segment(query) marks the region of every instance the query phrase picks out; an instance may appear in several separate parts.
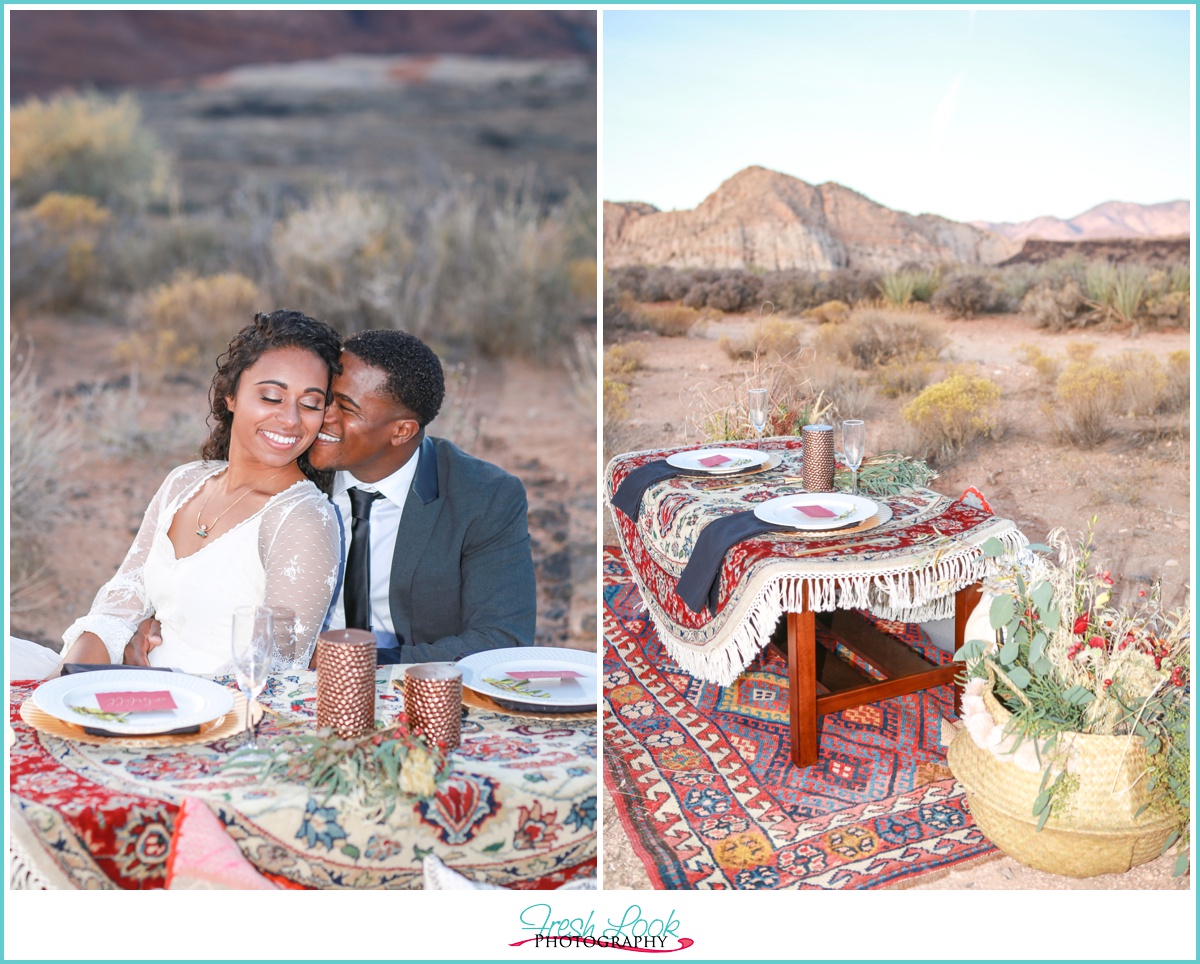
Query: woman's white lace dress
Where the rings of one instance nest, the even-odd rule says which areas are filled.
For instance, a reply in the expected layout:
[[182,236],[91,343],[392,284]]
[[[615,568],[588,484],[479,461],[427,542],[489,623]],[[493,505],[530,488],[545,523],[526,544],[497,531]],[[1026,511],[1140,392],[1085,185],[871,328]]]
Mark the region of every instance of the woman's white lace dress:
[[301,480],[271,498],[259,512],[208,542],[193,554],[179,559],[167,534],[175,515],[208,479],[226,467],[225,461],[187,463],[171,472],[151,502],[131,548],[116,575],[100,589],[89,612],[64,632],[64,654],[83,632],[93,632],[103,640],[113,663],[122,663],[124,647],[143,619],[154,614],[162,624],[162,644],[148,655],[151,665],[172,667],[198,674],[222,673],[230,669],[232,612],[241,606],[285,606],[295,611],[297,640],[310,645],[320,631],[335,587],[341,555],[340,530],[333,506],[311,481]]

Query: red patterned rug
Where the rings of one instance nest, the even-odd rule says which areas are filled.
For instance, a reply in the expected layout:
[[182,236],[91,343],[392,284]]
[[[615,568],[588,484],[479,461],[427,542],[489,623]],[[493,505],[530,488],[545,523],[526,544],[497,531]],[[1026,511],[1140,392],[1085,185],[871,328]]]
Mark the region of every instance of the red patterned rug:
[[[939,745],[940,724],[953,699],[949,686],[824,716],[821,725],[819,764],[801,770],[790,764],[786,662],[764,651],[732,686],[723,688],[695,679],[675,665],[659,641],[618,548],[604,548],[605,711],[604,720],[605,780],[629,840],[657,888],[746,889],[870,889],[902,885],[995,851],[976,828]],[[879,625],[937,663],[947,659],[913,624],[883,622]]]

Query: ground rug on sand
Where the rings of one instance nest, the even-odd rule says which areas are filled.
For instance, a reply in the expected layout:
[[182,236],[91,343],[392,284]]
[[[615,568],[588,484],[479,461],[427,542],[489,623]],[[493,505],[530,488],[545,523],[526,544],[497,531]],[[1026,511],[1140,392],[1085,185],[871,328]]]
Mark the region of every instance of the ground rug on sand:
[[[950,712],[951,688],[941,687],[824,716],[821,727],[819,763],[803,770],[791,765],[786,662],[765,650],[729,688],[702,682],[680,669],[661,645],[618,548],[606,547],[604,561],[605,781],[634,850],[646,866],[655,887],[718,889],[867,889],[902,885],[994,850],[975,826],[939,745],[940,723]],[[899,637],[934,663],[948,659],[915,626],[881,621],[880,628]]]

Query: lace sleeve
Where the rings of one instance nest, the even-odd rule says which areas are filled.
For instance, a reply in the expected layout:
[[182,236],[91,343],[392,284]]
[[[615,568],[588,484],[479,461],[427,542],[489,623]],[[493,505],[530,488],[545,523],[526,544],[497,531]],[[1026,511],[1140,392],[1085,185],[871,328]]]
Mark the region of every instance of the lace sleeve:
[[98,592],[88,614],[76,620],[63,634],[65,654],[83,632],[92,632],[103,640],[112,663],[122,663],[125,646],[140,623],[154,612],[152,605],[147,597],[144,578],[144,569],[160,520],[167,517],[184,493],[194,488],[196,482],[215,471],[220,464],[197,462],[178,467],[168,475],[150,502],[133,542],[117,572]]
[[323,625],[335,587],[341,554],[341,536],[333,506],[314,485],[298,487],[298,495],[281,500],[269,509],[263,520],[259,535],[259,550],[266,576],[264,605],[286,607],[294,610],[296,635],[299,643],[310,650]]

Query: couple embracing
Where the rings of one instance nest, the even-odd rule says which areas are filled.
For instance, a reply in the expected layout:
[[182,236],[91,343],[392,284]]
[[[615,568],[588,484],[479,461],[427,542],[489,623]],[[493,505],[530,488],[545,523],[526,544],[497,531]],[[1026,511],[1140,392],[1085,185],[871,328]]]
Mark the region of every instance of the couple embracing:
[[[177,467],[162,483],[117,574],[99,591],[90,611],[65,631],[62,662],[150,664],[206,675],[229,670],[231,612],[242,606],[286,606],[294,611],[298,644],[310,646],[322,628],[365,628],[375,632],[381,663],[442,661],[493,648],[533,644],[536,597],[524,488],[515,477],[425,432],[444,401],[443,371],[436,354],[418,338],[398,330],[360,332],[342,344],[332,327],[292,310],[257,315],[221,355],[210,391],[212,432],[201,450],[202,460]],[[14,649],[14,679],[18,676],[21,649]]]

